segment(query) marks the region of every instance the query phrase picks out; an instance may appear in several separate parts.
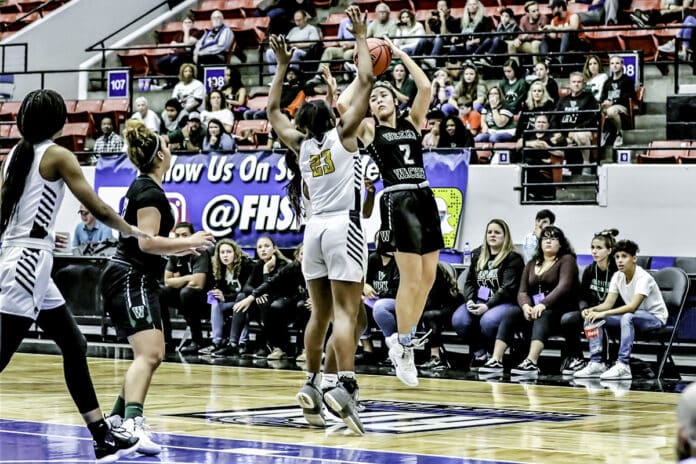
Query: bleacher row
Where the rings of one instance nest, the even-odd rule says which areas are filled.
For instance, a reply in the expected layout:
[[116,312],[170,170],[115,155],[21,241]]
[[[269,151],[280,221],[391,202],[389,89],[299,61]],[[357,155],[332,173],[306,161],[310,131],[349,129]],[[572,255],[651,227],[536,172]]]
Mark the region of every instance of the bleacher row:
[[[70,0],[4,0],[0,5],[0,41],[1,41],[35,21],[41,19],[43,14],[55,10]],[[31,13],[31,12],[40,8],[37,12]]]

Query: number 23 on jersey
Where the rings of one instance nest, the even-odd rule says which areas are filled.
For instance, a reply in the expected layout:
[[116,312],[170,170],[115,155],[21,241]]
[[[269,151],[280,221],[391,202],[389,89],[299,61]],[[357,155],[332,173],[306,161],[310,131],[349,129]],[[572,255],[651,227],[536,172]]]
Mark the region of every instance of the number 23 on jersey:
[[331,158],[331,153],[330,149],[326,149],[319,154],[311,155],[309,161],[310,163],[310,167],[312,171],[313,177],[319,177],[335,172],[335,167],[333,162]]

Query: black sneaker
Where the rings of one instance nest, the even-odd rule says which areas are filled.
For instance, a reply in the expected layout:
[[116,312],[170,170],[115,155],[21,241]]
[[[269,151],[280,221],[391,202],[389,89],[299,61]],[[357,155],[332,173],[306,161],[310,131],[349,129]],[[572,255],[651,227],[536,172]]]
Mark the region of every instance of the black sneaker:
[[583,358],[572,357],[574,358],[567,358],[562,367],[561,372],[562,375],[572,375],[576,372],[580,371],[584,368],[586,364]]
[[212,352],[211,355],[214,357],[222,357],[233,356],[237,354],[237,349],[236,345],[232,344],[227,344]]
[[471,361],[470,364],[470,371],[475,372],[476,372],[488,362],[489,358],[487,354],[486,355],[478,356],[474,356]]
[[441,357],[435,356],[431,356],[430,360],[418,366],[420,368],[430,370],[443,370],[448,368],[447,364]]
[[238,346],[238,352],[239,356],[245,357],[249,357],[253,355],[252,354],[250,348],[247,344],[243,343]]
[[198,343],[194,341],[189,344],[183,347],[179,350],[180,353],[185,354],[197,354],[198,351],[202,348],[199,343]]
[[198,349],[198,354],[201,355],[210,355],[215,351],[225,346],[226,345],[226,341],[221,341],[217,343],[212,343],[212,344],[199,350]]
[[491,357],[484,365],[479,368],[478,373],[502,373],[504,368],[502,363],[495,359]]
[[115,429],[110,429],[102,441],[93,441],[96,459],[98,464],[111,463],[116,462],[121,458],[129,455],[137,450],[139,442],[138,438],[134,436],[123,428],[117,428]]
[[529,359],[526,359],[516,367],[511,370],[511,375],[532,376],[536,376],[539,374],[539,370],[538,366]]
[[269,347],[268,347],[264,345],[264,346],[260,348],[254,353],[253,357],[259,359],[267,359],[267,358],[271,351],[270,351]]

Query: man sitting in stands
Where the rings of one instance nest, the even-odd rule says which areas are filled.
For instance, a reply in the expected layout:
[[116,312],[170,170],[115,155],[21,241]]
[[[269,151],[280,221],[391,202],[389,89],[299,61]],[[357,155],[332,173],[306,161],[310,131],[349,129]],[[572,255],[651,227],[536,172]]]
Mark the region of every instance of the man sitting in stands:
[[602,146],[606,145],[610,136],[615,133],[613,146],[616,147],[623,145],[623,140],[621,115],[628,115],[632,99],[636,99],[635,87],[634,83],[624,72],[623,58],[619,56],[612,56],[610,60],[610,78],[604,83],[602,93],[600,98],[602,111],[606,114],[607,120],[613,127],[609,128],[606,124],[603,134]]
[[211,14],[212,29],[206,31],[197,42],[194,48],[193,55],[193,61],[200,66],[207,64],[225,64],[227,61],[227,55],[234,42],[234,33],[224,22],[223,14],[218,9]]
[[100,127],[102,135],[98,137],[93,148],[93,151],[98,154],[107,153],[120,153],[123,149],[123,141],[122,137],[113,131],[113,120],[109,117],[104,117],[101,121]]
[[[206,301],[206,292],[207,278],[210,266],[210,256],[206,251],[197,256],[192,255],[180,256],[171,256],[168,261],[164,276],[164,286],[160,295],[164,336],[166,344],[171,348],[172,338],[169,308],[178,308],[190,328],[192,341],[181,349],[180,353],[189,354],[196,353],[204,346],[201,321],[209,316],[209,307]],[[189,237],[195,232],[192,224],[188,222],[179,222],[174,229],[175,237]]]

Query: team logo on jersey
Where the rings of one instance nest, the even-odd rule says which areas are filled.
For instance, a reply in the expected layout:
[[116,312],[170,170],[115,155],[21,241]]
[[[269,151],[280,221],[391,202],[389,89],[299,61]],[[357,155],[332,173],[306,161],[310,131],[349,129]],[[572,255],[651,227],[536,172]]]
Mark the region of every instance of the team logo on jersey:
[[460,189],[451,187],[433,187],[432,189],[438,209],[445,248],[453,248],[456,242],[456,238],[463,206],[463,196]]
[[[426,403],[416,403],[393,401],[364,400],[360,402],[364,409],[359,415],[367,432],[402,434],[488,426],[505,425],[527,422],[562,422],[583,419],[589,415],[558,412],[489,408],[466,406],[455,406]],[[301,409],[295,405],[240,410],[212,411],[178,414],[172,416],[196,418],[216,423],[298,428],[309,428],[303,416]],[[342,426],[343,422],[328,414],[327,421],[329,426]]]

